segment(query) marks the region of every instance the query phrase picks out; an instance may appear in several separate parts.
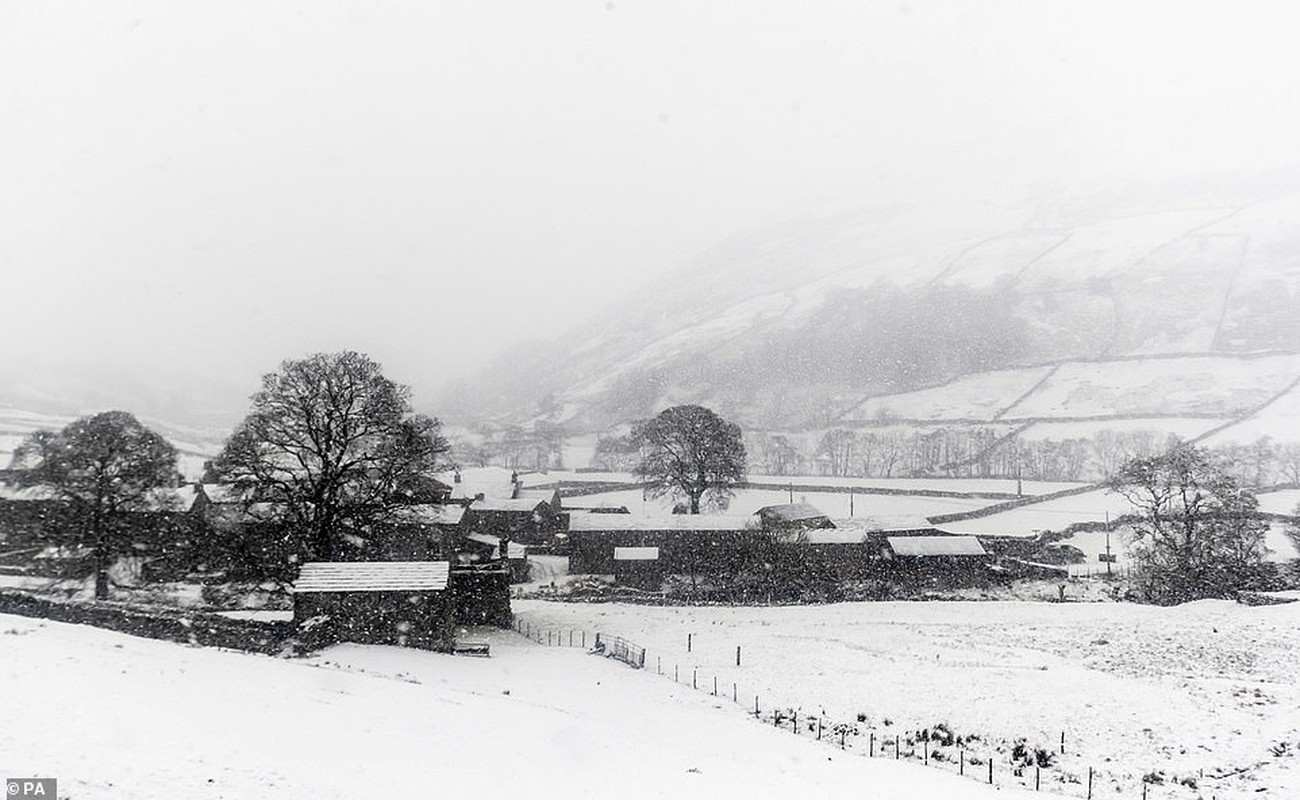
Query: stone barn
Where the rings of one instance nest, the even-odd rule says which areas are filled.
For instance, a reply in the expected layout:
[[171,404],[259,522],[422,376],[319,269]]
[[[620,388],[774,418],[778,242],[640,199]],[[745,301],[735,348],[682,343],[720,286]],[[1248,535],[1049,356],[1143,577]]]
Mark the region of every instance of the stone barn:
[[975,536],[937,535],[933,536],[886,536],[881,554],[891,577],[900,584],[916,587],[948,588],[987,585],[990,581],[990,567],[991,557]]
[[315,562],[304,564],[293,587],[294,621],[302,642],[313,649],[339,641],[406,646],[450,651],[454,644],[455,607],[448,586],[450,565],[447,561],[404,562]]

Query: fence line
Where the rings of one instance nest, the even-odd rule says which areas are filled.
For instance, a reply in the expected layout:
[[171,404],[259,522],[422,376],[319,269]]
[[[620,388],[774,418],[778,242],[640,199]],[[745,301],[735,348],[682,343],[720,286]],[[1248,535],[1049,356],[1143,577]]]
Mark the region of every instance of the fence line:
[[[1009,753],[1002,773],[997,773],[995,761],[1000,749],[990,745],[991,752],[972,750],[969,738],[929,729],[902,734],[893,732],[878,738],[876,727],[864,726],[865,720],[861,714],[856,722],[836,722],[822,713],[805,713],[801,718],[798,707],[765,704],[756,692],[748,715],[758,722],[869,758],[907,759],[932,768],[953,769],[956,774],[995,786],[997,775],[1009,773],[1013,779],[1000,782],[1041,791],[1043,769],[1053,770],[1053,765],[1042,766],[1040,753],[1063,756],[1066,751],[1066,731],[1060,733],[1059,748],[1024,748],[1018,758]],[[586,648],[591,641],[590,652],[597,652],[643,669],[649,650],[621,637],[596,632],[590,639],[585,631],[546,629],[533,630],[530,624],[515,618],[513,630],[541,645]],[[1126,800],[1158,800],[1153,790],[1160,785],[1144,777],[1130,792],[1113,779],[1104,786],[1100,773],[1090,766],[1085,774],[1075,775],[1057,767],[1054,788],[1059,794],[1072,784],[1080,789],[1079,797],[1090,800],[1103,794]],[[699,665],[689,665],[692,690],[725,697],[725,681],[719,684],[720,674],[701,675]],[[674,663],[671,674],[667,673],[662,655],[655,655],[655,675],[680,683],[680,663]],[[740,707],[748,707],[750,692],[740,693],[739,681],[732,681],[731,702]],[[966,766],[985,768],[967,771]],[[931,743],[939,743],[932,751]]]

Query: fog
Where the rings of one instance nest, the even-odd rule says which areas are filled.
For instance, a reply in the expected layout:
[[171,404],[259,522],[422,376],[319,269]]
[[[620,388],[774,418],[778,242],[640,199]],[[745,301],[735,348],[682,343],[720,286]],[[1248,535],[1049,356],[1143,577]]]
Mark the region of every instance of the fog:
[[343,347],[368,352],[425,398],[511,345],[561,334],[707,247],[739,231],[829,211],[894,203],[1024,203],[1063,192],[1109,189],[1174,177],[1293,166],[1300,121],[1295,38],[1300,9],[1285,3],[894,3],[508,2],[488,4],[346,3],[10,3],[0,6],[0,257],[7,337],[0,349],[0,373],[17,382],[37,362],[47,371],[68,363],[134,375],[192,374],[252,391],[258,376],[286,358]]

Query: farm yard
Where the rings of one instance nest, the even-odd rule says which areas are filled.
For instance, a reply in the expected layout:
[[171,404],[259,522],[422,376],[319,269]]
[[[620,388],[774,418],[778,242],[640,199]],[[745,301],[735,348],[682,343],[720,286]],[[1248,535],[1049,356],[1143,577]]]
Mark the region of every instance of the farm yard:
[[1225,601],[1205,601],[1169,608],[1116,603],[853,603],[814,607],[657,607],[516,600],[517,623],[542,641],[550,631],[558,644],[571,629],[623,636],[646,648],[646,672],[662,681],[692,684],[711,697],[716,677],[722,697],[751,716],[756,696],[764,722],[775,727],[772,711],[781,710],[785,726],[795,713],[808,724],[854,723],[859,731],[849,747],[892,757],[893,736],[899,736],[904,756],[930,747],[931,766],[955,772],[956,747],[918,739],[918,731],[944,731],[963,738],[968,758],[993,756],[998,774],[1033,788],[1034,768],[1012,776],[1011,755],[1020,739],[1027,754],[1044,751],[1043,787],[1057,793],[1085,797],[1088,769],[1095,769],[1093,797],[1141,797],[1143,781],[1152,798],[1299,797],[1300,697],[1294,663],[1300,652],[1300,604],[1252,608]]

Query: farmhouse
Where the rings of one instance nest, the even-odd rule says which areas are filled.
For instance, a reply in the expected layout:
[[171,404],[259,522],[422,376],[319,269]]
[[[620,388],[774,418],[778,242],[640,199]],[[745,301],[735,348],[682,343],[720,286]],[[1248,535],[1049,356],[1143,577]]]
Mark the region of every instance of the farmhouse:
[[568,518],[569,573],[615,573],[615,548],[658,548],[659,568],[666,574],[725,570],[728,565],[739,563],[741,553],[762,535],[760,523],[755,516],[681,515],[642,517],[625,514],[571,513]]
[[315,562],[304,564],[297,580],[293,585],[294,621],[304,642],[313,648],[337,641],[410,646],[436,650],[451,650],[454,642],[455,609],[448,589],[450,565],[447,561],[428,562],[359,562],[333,563]]

